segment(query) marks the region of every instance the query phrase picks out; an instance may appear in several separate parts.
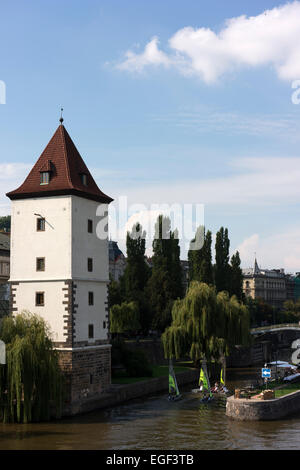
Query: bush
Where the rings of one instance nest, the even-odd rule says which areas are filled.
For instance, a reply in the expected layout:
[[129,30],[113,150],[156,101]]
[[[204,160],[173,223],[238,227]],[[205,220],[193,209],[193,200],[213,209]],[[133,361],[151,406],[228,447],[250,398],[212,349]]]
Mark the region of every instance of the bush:
[[122,364],[126,371],[126,375],[130,377],[150,377],[153,375],[153,371],[149,362],[144,352],[142,351],[133,351],[127,348],[123,340],[116,338],[112,344],[112,366],[114,366]]

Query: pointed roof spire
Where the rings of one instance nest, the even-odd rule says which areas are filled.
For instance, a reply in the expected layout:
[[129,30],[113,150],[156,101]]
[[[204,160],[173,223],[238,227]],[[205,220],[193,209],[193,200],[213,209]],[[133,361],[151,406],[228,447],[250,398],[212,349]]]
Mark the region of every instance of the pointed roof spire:
[[256,253],[255,252],[255,256],[254,269],[254,274],[258,274],[260,273],[260,269],[259,269],[256,257]]
[[[61,123],[24,182],[19,188],[6,194],[11,200],[38,197],[43,197],[63,195],[75,195],[103,203],[110,203],[113,199],[102,192],[98,187],[68,133],[62,123]],[[41,173],[48,173],[49,178],[46,184],[41,184]]]

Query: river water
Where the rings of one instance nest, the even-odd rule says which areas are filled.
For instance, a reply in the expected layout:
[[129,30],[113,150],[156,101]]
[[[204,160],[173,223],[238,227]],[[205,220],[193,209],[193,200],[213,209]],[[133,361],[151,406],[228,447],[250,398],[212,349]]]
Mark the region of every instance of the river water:
[[[197,395],[190,393],[192,386],[182,389],[183,399],[177,402],[169,402],[164,394],[139,399],[120,406],[54,422],[24,425],[10,424],[0,425],[0,449],[13,450],[25,449],[30,450],[138,450],[142,449],[163,450],[219,450],[226,449],[259,450],[300,449],[300,413],[285,420],[266,422],[237,422],[225,416],[226,398],[215,399],[211,404],[201,404]],[[235,387],[249,384],[260,371],[240,369],[227,372],[227,386],[233,391]]]

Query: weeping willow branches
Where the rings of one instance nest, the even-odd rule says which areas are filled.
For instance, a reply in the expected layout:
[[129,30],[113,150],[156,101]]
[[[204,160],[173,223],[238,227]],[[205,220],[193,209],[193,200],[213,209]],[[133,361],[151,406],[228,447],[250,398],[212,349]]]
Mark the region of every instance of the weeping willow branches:
[[0,421],[9,422],[25,422],[46,420],[50,418],[51,405],[55,408],[58,417],[61,411],[63,390],[62,375],[59,368],[57,352],[52,347],[49,330],[43,319],[27,312],[23,312],[15,317],[7,317],[3,320],[0,332],[0,338],[6,343],[6,365],[0,365]]
[[166,329],[162,337],[166,358],[174,357],[178,358],[188,355],[195,361],[205,356],[208,360],[212,358],[217,359],[222,355],[228,355],[231,347],[235,345],[244,345],[248,344],[249,338],[249,315],[247,307],[239,302],[235,296],[230,298],[226,292],[221,292],[217,294],[215,288],[204,283],[195,281],[191,283],[185,299],[175,301],[172,311],[172,323],[170,327]]

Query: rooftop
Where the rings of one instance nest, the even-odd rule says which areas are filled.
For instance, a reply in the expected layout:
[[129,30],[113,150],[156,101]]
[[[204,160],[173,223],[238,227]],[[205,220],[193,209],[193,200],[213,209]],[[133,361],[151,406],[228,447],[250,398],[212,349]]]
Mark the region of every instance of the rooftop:
[[[63,124],[61,123],[29,174],[21,186],[15,190],[6,194],[11,200],[20,199],[61,195],[75,195],[103,203],[110,203],[113,199],[108,196],[101,191],[94,180]],[[46,174],[46,180],[41,179],[41,174]]]

